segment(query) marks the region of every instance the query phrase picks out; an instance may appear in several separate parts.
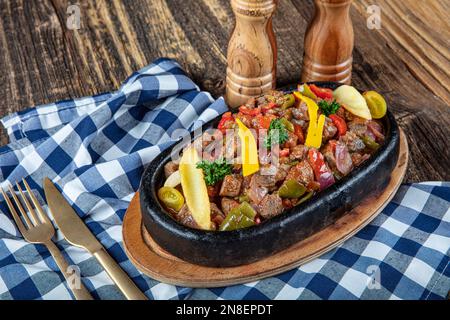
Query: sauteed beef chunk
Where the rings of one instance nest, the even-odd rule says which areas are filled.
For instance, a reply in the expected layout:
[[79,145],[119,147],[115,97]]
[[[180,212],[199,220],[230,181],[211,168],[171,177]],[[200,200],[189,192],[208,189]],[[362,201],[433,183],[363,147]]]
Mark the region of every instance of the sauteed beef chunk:
[[292,113],[293,117],[297,120],[300,120],[309,121],[309,118],[308,111],[306,103],[302,102],[301,102],[298,107],[292,109]]
[[290,180],[294,180],[306,186],[312,181],[314,180],[314,173],[312,168],[308,161],[304,160],[299,163],[291,168],[286,178],[286,181]]
[[211,198],[217,197],[219,193],[219,184],[214,184],[216,185],[208,185],[207,188],[208,196]]
[[268,167],[270,168],[265,168],[263,169],[264,171],[260,173],[256,173],[253,178],[255,182],[256,185],[259,186],[270,188],[274,187],[276,183],[276,177],[275,179],[276,169],[272,171],[272,167]]
[[334,149],[335,149],[337,141],[335,140],[330,140],[326,145],[322,147],[321,152],[323,155],[331,170],[336,170],[336,161]]
[[354,166],[358,166],[371,157],[370,156],[369,154],[363,154],[355,152],[356,153],[351,154],[352,161],[354,165]]
[[279,194],[267,194],[262,200],[259,204],[257,208],[258,208],[258,212],[263,218],[268,219],[277,215],[278,215],[283,212],[284,207],[283,206],[282,199],[277,195]]
[[331,119],[327,117],[326,116],[323,132],[323,141],[325,142],[332,138],[336,135],[337,131],[337,129],[335,125],[333,124]]
[[239,202],[227,197],[223,197],[221,200],[221,206],[222,210],[225,215],[228,215],[229,212],[236,207],[239,206]]
[[216,225],[220,225],[223,221],[225,217],[224,213],[222,212],[214,202],[212,202],[210,203],[211,215],[211,221],[213,221]]
[[308,147],[304,145],[297,145],[291,150],[290,157],[291,161],[298,160],[304,160],[306,157],[308,151]]
[[363,141],[353,132],[352,131],[348,131],[345,135],[341,137],[341,139],[347,146],[349,151],[352,152],[356,152],[361,151],[365,149],[365,145]]
[[288,138],[286,142],[284,143],[283,147],[286,148],[294,148],[297,144],[298,137],[294,133],[288,132]]
[[252,203],[259,204],[261,201],[269,191],[267,187],[261,186],[258,182],[258,178],[255,173],[251,178],[249,188],[246,193]]
[[165,177],[167,178],[174,172],[178,170],[178,164],[173,161],[169,161],[164,167],[164,169]]
[[235,197],[239,195],[242,183],[242,176],[240,175],[234,174],[232,175],[226,175],[224,179],[223,180],[221,188],[218,195],[222,196]]
[[198,226],[193,217],[186,204],[184,204],[176,216],[177,221],[186,226],[197,229],[199,227]]
[[354,133],[358,136],[360,137],[364,136],[367,130],[367,120],[359,118],[355,118],[347,124],[348,128],[349,131]]

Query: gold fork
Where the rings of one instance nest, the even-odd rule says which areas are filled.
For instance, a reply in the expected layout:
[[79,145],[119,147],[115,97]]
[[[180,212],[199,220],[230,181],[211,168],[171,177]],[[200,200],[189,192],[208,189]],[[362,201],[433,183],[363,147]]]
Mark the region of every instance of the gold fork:
[[[22,179],[24,185],[30,198],[36,209],[33,208],[17,182],[16,186],[20,194],[20,196],[30,215],[25,211],[20,201],[11,185],[7,185],[16,206],[22,215],[20,216],[16,211],[10,199],[2,188],[0,188],[4,198],[16,224],[24,239],[31,243],[44,244],[50,252],[64,276],[69,286],[77,300],[93,300],[92,296],[80,280],[74,288],[71,284],[71,277],[73,276],[69,271],[69,265],[58,248],[51,239],[54,235],[55,231],[51,222],[43,210],[25,179]],[[24,221],[20,218],[22,217]]]

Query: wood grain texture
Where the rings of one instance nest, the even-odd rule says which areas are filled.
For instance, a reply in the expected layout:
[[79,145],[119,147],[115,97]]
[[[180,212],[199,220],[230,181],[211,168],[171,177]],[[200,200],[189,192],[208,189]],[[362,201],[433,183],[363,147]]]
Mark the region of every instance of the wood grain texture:
[[[0,4],[0,90],[0,116],[38,104],[115,90],[128,75],[159,57],[166,56],[178,60],[194,81],[217,97],[225,93],[226,55],[227,44],[234,22],[234,17],[228,0],[80,0],[81,30],[67,30],[66,25],[68,0],[2,0]],[[450,135],[449,81],[449,2],[438,0],[417,1],[411,0],[354,0],[351,11],[355,37],[352,79],[354,85],[363,89],[376,89],[385,95],[400,125],[407,134],[412,156],[405,181],[450,180],[449,160],[450,156],[447,140]],[[298,82],[301,74],[304,35],[308,22],[313,16],[314,6],[312,0],[284,0],[279,3],[272,22],[278,45],[277,86]],[[377,3],[382,7],[382,30],[369,30],[366,25],[367,5]],[[2,144],[7,142],[6,135],[2,134]]]
[[125,215],[122,230],[124,247],[128,257],[138,269],[154,279],[171,284],[192,287],[218,287],[250,282],[281,273],[306,263],[332,249],[351,237],[374,219],[390,201],[400,186],[406,172],[408,161],[408,147],[404,132],[400,131],[400,146],[398,162],[384,191],[377,195],[368,198],[355,208],[326,228],[282,251],[266,258],[246,265],[224,268],[216,268],[197,265],[186,262],[172,255],[156,244],[149,233],[143,228],[139,202],[139,193],[135,194]]
[[236,108],[246,103],[252,97],[258,96],[276,87],[276,73],[277,51],[276,41],[273,29],[272,17],[278,1],[274,0],[259,1],[261,0],[231,0],[231,5],[235,14],[236,24],[231,35],[228,45],[227,54],[226,91],[225,100],[230,108]]
[[349,12],[351,6],[352,0],[315,0],[315,12],[314,16],[309,24],[305,34],[305,38],[302,74],[301,78],[302,82],[315,81],[330,81],[339,82],[347,84],[351,84],[352,57],[352,53],[354,45],[354,34]]

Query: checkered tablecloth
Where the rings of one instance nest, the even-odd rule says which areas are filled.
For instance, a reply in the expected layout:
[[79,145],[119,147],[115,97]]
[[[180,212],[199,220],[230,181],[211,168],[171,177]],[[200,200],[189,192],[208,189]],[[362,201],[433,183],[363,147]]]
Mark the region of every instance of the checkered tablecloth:
[[[299,299],[444,299],[450,287],[449,249],[450,245],[450,183],[437,182],[403,185],[393,200],[373,222],[341,246],[303,266],[280,275],[249,284],[213,289],[192,289],[163,284],[139,273],[124,254],[121,239],[121,223],[128,204],[137,189],[144,166],[163,150],[174,143],[173,135],[180,128],[190,129],[226,111],[226,107],[222,99],[215,100],[206,92],[201,92],[173,60],[159,59],[149,66],[132,75],[116,92],[40,106],[8,116],[2,120],[10,138],[10,144],[0,148],[0,180],[3,186],[25,177],[37,196],[43,202],[42,178],[49,176],[62,189],[65,196],[85,222],[113,257],[145,293],[151,299]],[[4,201],[0,197],[0,299],[72,299],[71,293],[50,254],[44,246],[28,244],[17,231]],[[67,243],[58,230],[55,241],[68,260],[80,268],[83,282],[97,299],[119,299],[123,298],[104,271],[90,254]]]

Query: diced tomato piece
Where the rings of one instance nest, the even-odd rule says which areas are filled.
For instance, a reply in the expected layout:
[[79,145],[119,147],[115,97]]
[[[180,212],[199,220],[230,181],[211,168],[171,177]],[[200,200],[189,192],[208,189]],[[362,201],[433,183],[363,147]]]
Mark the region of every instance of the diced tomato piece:
[[288,156],[290,152],[289,148],[285,148],[281,150],[279,154],[281,158],[282,157],[286,157]]
[[224,133],[227,128],[226,124],[230,121],[234,121],[234,119],[231,112],[227,112],[223,114],[221,119],[218,125],[218,129]]
[[262,112],[265,113],[269,110],[273,109],[274,108],[278,107],[278,105],[277,104],[273,102],[269,102],[268,104],[262,106],[261,109]]
[[337,127],[339,136],[342,136],[346,134],[347,130],[347,125],[344,119],[339,116],[335,114],[333,114],[329,116],[335,126]]
[[294,124],[294,134],[298,137],[299,141],[300,144],[304,144],[305,140],[303,130],[301,126],[297,124]]
[[312,92],[319,98],[321,98],[327,100],[331,100],[333,97],[333,92],[331,89],[325,88],[320,88],[313,84],[309,85],[309,86]]
[[250,108],[246,106],[241,106],[240,108],[239,106],[239,111],[243,114],[245,115],[256,116],[261,113],[261,109],[259,108]]
[[256,116],[256,119],[258,124],[258,128],[263,129],[269,129],[271,121],[277,116],[273,115],[265,115],[259,114],[261,115]]

